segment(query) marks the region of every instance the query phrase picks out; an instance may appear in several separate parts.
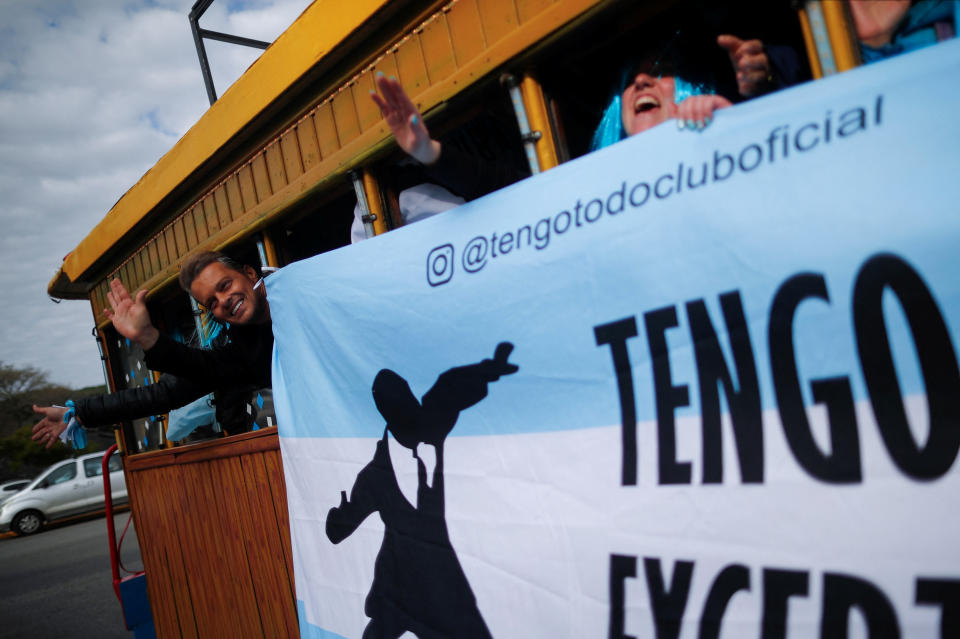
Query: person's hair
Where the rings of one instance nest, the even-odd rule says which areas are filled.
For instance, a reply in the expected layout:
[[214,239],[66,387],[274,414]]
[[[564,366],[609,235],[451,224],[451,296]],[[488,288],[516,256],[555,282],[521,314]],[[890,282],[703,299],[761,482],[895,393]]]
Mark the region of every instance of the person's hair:
[[192,283],[195,279],[206,267],[215,262],[218,262],[230,269],[242,273],[244,270],[244,266],[232,258],[222,253],[213,251],[205,251],[190,255],[185,259],[181,267],[179,277],[179,282],[183,290],[189,294]]

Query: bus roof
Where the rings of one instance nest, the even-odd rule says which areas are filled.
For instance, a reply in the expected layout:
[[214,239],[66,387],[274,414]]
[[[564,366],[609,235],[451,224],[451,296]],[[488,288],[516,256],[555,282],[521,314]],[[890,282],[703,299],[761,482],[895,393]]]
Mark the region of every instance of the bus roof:
[[62,266],[48,286],[50,294],[59,297],[85,297],[85,291],[70,287],[110,249],[151,213],[161,201],[303,76],[320,60],[368,20],[388,0],[357,0],[347,3],[336,0],[315,0],[294,22],[204,114],[170,150],[128,190],[82,241],[65,257]]

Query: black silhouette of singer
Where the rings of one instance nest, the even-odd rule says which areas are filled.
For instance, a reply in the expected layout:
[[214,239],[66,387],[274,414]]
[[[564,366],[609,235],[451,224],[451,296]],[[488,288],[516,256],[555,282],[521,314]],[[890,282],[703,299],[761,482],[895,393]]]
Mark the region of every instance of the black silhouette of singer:
[[[445,516],[443,461],[443,443],[458,419],[460,412],[486,398],[488,384],[519,369],[507,360],[514,346],[504,341],[495,348],[494,357],[475,364],[452,368],[441,374],[419,403],[405,380],[396,373],[385,369],[376,374],[372,390],[375,404],[387,423],[372,460],[359,472],[348,499],[345,491],[341,491],[341,503],[327,513],[326,534],[335,545],[353,533],[367,516],[378,511],[385,526],[383,541],[375,562],[374,578],[363,609],[370,619],[362,639],[395,639],[408,630],[421,639],[487,639],[491,636],[477,606],[475,598],[450,541]],[[390,458],[387,439],[388,432],[416,458],[418,470],[417,505],[413,507],[401,493]],[[416,451],[419,443],[435,446],[436,460],[432,485],[427,482],[426,466]]]

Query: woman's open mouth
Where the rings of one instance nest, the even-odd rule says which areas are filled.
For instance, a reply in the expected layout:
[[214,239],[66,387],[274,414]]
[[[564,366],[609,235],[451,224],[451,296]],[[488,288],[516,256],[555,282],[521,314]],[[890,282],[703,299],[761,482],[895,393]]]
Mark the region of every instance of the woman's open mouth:
[[634,104],[634,113],[645,113],[660,107],[660,102],[652,96],[646,95],[638,97]]

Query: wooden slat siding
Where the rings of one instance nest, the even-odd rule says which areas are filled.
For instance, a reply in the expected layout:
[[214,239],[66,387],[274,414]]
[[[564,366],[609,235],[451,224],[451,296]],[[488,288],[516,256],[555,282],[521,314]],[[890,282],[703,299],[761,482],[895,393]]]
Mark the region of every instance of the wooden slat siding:
[[[157,496],[158,503],[154,504],[154,537],[162,553],[161,560],[168,587],[161,596],[169,597],[164,603],[164,609],[168,616],[166,621],[172,632],[179,632],[180,637],[202,639],[197,618],[199,612],[204,610],[203,605],[212,605],[212,601],[204,601],[206,595],[191,578],[194,555],[202,551],[203,534],[196,526],[182,526],[184,521],[198,522],[193,506],[196,502],[185,489],[183,478],[175,467],[167,467],[157,474],[157,478],[167,489]],[[167,531],[182,531],[178,534],[171,534]],[[148,584],[152,576],[148,574]]]
[[271,498],[278,529],[278,533],[282,546],[286,562],[290,591],[295,600],[295,587],[292,546],[289,532],[290,528],[287,505],[285,482],[280,454],[278,449],[277,454],[265,454],[264,459],[272,500]]
[[296,129],[298,145],[301,151],[301,156],[304,172],[309,170],[319,163],[321,159],[313,117],[304,117],[298,124]]
[[207,196],[202,200],[203,210],[203,214],[210,236],[216,235],[221,229],[219,217],[212,197]]
[[226,636],[263,636],[263,631],[257,611],[255,587],[256,583],[250,569],[245,538],[250,534],[245,529],[248,523],[241,520],[236,503],[244,491],[243,485],[237,486],[225,480],[230,457],[206,464],[193,465],[202,473],[205,494],[213,509],[206,516],[213,519],[211,533],[221,559],[215,566],[210,566],[211,572],[220,571],[222,575],[217,575],[221,588],[214,588],[220,607],[233,608],[231,623],[220,623],[220,633],[232,627],[237,629]]
[[258,202],[256,187],[251,164],[246,164],[236,173],[239,184],[244,211],[249,210],[257,206]]
[[361,132],[357,116],[357,112],[352,93],[347,86],[336,93],[332,101],[334,120],[336,124],[337,134],[337,138],[341,147],[359,136]]
[[355,83],[350,87],[353,94],[353,99],[357,112],[359,127],[361,131],[366,131],[378,123],[382,118],[379,109],[370,97],[370,92],[375,89],[373,73],[364,73],[358,77]]
[[161,234],[153,239],[153,240],[162,269],[167,268],[171,263],[167,250],[165,241]]
[[187,245],[184,226],[184,221],[182,217],[176,220],[175,220],[172,226],[176,243],[177,251],[180,256],[185,256],[189,251],[189,246]]
[[[364,87],[370,86],[376,70],[398,77],[424,112],[433,107],[528,46],[605,0],[454,0],[373,59],[358,66],[359,73],[338,88],[328,89],[303,118],[286,126],[266,145],[224,176],[216,178],[221,182],[236,175],[243,205],[243,210],[231,208],[231,224],[209,229],[210,237],[206,240],[197,239],[203,249],[218,249],[263,227],[292,204],[336,178],[345,167],[352,167],[372,153],[392,144],[385,124],[377,119],[368,126],[368,113],[377,113]],[[299,161],[304,172],[297,177],[281,163],[286,179],[278,181],[267,169],[266,153],[273,143],[296,132]],[[146,282],[151,291],[176,279],[178,263],[184,255],[172,255],[170,263]],[[319,161],[315,161],[308,134],[312,125],[316,136]],[[199,204],[213,191],[198,198]],[[297,125],[307,122],[302,133]],[[293,162],[281,152],[284,162]],[[519,29],[521,21],[528,28]]]
[[221,184],[213,193],[213,198],[220,222],[221,228],[225,228],[233,221],[234,217],[231,211],[231,207],[227,197],[226,186]]
[[243,495],[235,501],[241,521],[265,521],[265,526],[252,528],[246,538],[246,554],[253,579],[257,609],[265,636],[285,638],[288,633],[287,617],[285,613],[290,596],[283,578],[285,571],[276,570],[277,566],[285,566],[281,552],[279,557],[274,556],[270,545],[279,546],[279,538],[266,530],[267,524],[273,517],[273,512],[265,513],[257,500],[255,481],[246,477],[245,472],[250,466],[241,458],[232,458],[227,461],[229,474],[225,475],[225,480],[244,487]]
[[257,203],[264,201],[270,197],[273,193],[271,187],[265,158],[263,154],[259,154],[252,159],[251,166],[253,174]]
[[412,96],[416,96],[430,85],[419,37],[411,37],[401,43],[395,55],[398,71],[398,78],[405,91]]
[[226,194],[232,218],[236,219],[242,216],[245,210],[240,185],[238,174],[234,174],[225,182]]
[[482,54],[486,46],[483,31],[481,27],[480,12],[475,0],[462,0],[453,7],[447,15],[447,20],[454,45],[454,50],[458,66],[465,65],[471,60]]
[[147,248],[151,265],[151,277],[159,272],[162,267],[159,257],[157,242],[155,239],[148,243]]
[[[220,517],[216,510],[216,499],[206,481],[206,474],[200,464],[177,468],[165,467],[156,474],[175,485],[178,500],[183,506],[183,522],[179,525],[188,527],[189,531],[183,536],[181,555],[185,568],[198,635],[202,638],[217,635],[230,627],[229,619],[219,619],[223,613],[219,610],[230,610],[229,618],[233,617],[233,604],[227,601],[225,607],[220,600],[219,591],[228,589],[230,585],[229,573],[220,567],[226,562],[222,548],[223,544],[235,543],[233,539],[221,539],[218,527]],[[220,495],[222,499],[230,498],[226,495]],[[171,509],[171,504],[165,504],[166,508]],[[149,566],[145,568],[149,577]]]
[[271,188],[271,192],[275,193],[287,186],[288,182],[284,166],[284,160],[281,148],[278,139],[268,146],[264,154],[266,162]]
[[197,244],[201,243],[208,239],[210,235],[203,209],[202,204],[197,204],[187,211],[184,217],[192,219],[197,237]]
[[175,264],[179,261],[180,255],[178,254],[172,226],[164,229],[163,234],[168,254],[171,264]]
[[333,112],[333,107],[331,103],[325,103],[314,113],[314,122],[322,160],[332,156],[340,149],[340,145],[336,123]]
[[383,58],[378,61],[371,72],[374,76],[379,72],[388,77],[398,77],[398,67],[397,67],[395,51],[390,51],[385,54]]
[[299,634],[294,592],[285,489],[280,464],[279,442],[274,427],[212,442],[132,456],[125,459],[158,637],[295,637]]
[[427,72],[431,84],[442,81],[454,73],[456,69],[456,60],[445,14],[441,15],[438,19],[426,25],[421,34],[422,49],[428,65]]
[[554,4],[557,0],[516,0],[517,9],[520,23],[522,25]]
[[477,0],[481,16],[481,22],[484,32],[486,41],[488,46],[502,39],[518,27],[518,22],[514,0]]
[[[272,495],[265,462],[266,453],[256,453],[239,458],[241,463],[238,468],[239,480],[246,484],[247,504],[252,513],[251,519],[266,522],[273,520],[276,532],[265,529],[257,529],[258,552],[254,554],[261,561],[267,563],[258,571],[265,576],[263,600],[269,612],[264,613],[264,604],[260,607],[262,615],[270,616],[271,620],[266,626],[284,631],[279,637],[289,636],[294,628],[298,626],[298,620],[286,603],[291,600],[296,601],[295,592],[291,587],[292,576],[289,572],[282,540],[287,529],[282,530],[274,512]],[[284,571],[276,570],[276,566],[282,566]]]
[[280,138],[279,145],[283,161],[283,165],[287,181],[291,182],[300,177],[304,173],[303,164],[303,159],[301,155],[296,128],[286,131]]
[[199,237],[196,231],[195,217],[191,214],[183,215],[183,219],[187,242],[188,246],[192,248],[199,244]]

